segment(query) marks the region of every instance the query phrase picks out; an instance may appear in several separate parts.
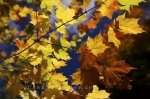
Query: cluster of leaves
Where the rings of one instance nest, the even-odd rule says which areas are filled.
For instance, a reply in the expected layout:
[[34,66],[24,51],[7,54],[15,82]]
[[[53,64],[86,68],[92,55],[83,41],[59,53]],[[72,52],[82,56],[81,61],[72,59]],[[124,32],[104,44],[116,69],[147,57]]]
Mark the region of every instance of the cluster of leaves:
[[[1,78],[7,76],[8,80],[6,87],[6,90],[11,93],[15,97],[21,97],[24,99],[40,98],[45,99],[70,99],[71,96],[75,99],[79,99],[83,97],[87,99],[109,99],[110,93],[105,91],[114,87],[121,89],[130,89],[131,87],[130,83],[131,79],[127,75],[131,70],[135,69],[128,64],[120,55],[120,47],[124,38],[126,34],[136,34],[144,32],[143,28],[138,24],[139,18],[134,17],[131,12],[135,5],[137,7],[140,2],[145,1],[141,0],[134,0],[130,1],[120,0],[70,0],[70,4],[66,4],[61,0],[41,0],[39,10],[40,8],[40,12],[26,6],[22,6],[13,3],[11,4],[9,0],[5,2],[2,0],[0,2],[0,6],[3,10],[5,5],[8,9],[6,13],[2,10],[0,14],[0,19],[2,22],[0,25],[1,29],[0,34],[4,37],[0,38],[0,42],[9,41],[9,38],[13,35],[15,39],[13,37],[11,44],[14,43],[18,50],[12,53],[11,57],[6,58],[1,61],[1,73],[0,71]],[[80,53],[78,61],[80,65],[76,72],[71,74],[72,80],[71,84],[68,83],[68,78],[61,73],[56,72],[56,70],[66,66],[71,58],[68,51],[73,49],[77,50],[76,53]],[[10,28],[9,23],[10,20],[16,23],[21,23],[19,22],[25,21],[26,17],[30,19],[29,25],[24,30],[13,32],[15,30]],[[100,30],[94,38],[90,37],[88,33],[89,30],[100,28],[96,26],[106,17],[111,21],[102,25],[104,25],[104,29]],[[77,26],[78,33],[76,34],[70,33],[69,26]],[[119,14],[116,18],[113,17],[114,13],[118,12]],[[88,36],[87,41],[82,41],[82,38],[86,37]],[[74,89],[73,86],[80,86],[80,89]],[[104,90],[100,87],[98,87],[99,84],[104,86]],[[90,7],[92,2],[94,2],[94,7]],[[32,0],[28,0],[29,3],[32,3]],[[7,74],[3,74],[7,69]],[[42,87],[46,82],[46,87]],[[39,89],[35,86],[40,85]],[[142,12],[141,8],[138,13]],[[27,86],[32,85],[32,88]],[[6,34],[12,35],[10,37]]]

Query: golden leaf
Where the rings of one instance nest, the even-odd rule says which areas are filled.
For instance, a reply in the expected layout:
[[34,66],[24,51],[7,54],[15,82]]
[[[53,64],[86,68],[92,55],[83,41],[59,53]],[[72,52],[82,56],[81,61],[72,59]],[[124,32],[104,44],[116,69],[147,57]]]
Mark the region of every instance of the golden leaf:
[[[75,15],[75,10],[74,9],[68,8],[66,9],[60,6],[59,6],[57,10],[56,11],[56,17],[64,22],[64,23],[72,19],[73,19],[73,18]],[[76,20],[72,20],[72,21],[68,23],[70,24],[72,24],[76,23]]]
[[118,40],[114,31],[112,27],[110,27],[108,33],[108,42],[113,42],[116,47],[119,47],[120,45],[120,40]]
[[123,14],[121,17],[120,15],[117,19],[117,20],[119,23],[119,31],[124,33],[125,34],[138,34],[144,32],[144,31],[140,26],[138,23],[139,19],[140,18],[125,18]]
[[49,58],[48,60],[47,58],[48,68],[47,66],[48,71],[51,71],[57,69],[61,67],[66,66],[66,62],[64,61],[60,61],[55,58]]
[[104,90],[99,90],[97,86],[95,85],[93,85],[93,89],[92,93],[89,93],[86,98],[87,99],[110,99],[109,96],[111,94],[108,93]]
[[29,54],[30,58],[31,56],[30,60],[30,64],[34,66],[35,66],[41,63],[42,61],[42,56],[40,56],[36,54]]
[[60,0],[42,0],[40,7],[43,9],[47,9],[45,10],[52,12],[54,6],[60,6],[61,4]]
[[49,89],[55,89],[68,91],[72,91],[72,88],[69,86],[67,82],[67,78],[60,73],[55,73],[51,74],[51,75],[49,79],[48,86]]
[[141,2],[145,0],[118,0],[121,5],[122,5],[124,6],[120,6],[120,10],[121,9],[128,11],[129,11],[130,7],[133,5],[137,5]]
[[62,22],[59,22],[55,23],[56,27],[59,27],[57,30],[59,32],[63,34],[67,33],[66,32],[66,26],[64,26],[64,25],[60,27],[59,26],[63,24]]
[[106,48],[107,50],[108,46],[106,46],[103,42],[103,38],[100,33],[99,35],[94,38],[95,39],[88,37],[87,44],[88,47],[90,51],[91,50],[92,53],[96,56],[99,54],[104,52]]
[[58,59],[67,60],[71,59],[68,53],[65,51],[61,49],[59,49],[58,52],[53,51],[55,52],[53,52],[56,58]]

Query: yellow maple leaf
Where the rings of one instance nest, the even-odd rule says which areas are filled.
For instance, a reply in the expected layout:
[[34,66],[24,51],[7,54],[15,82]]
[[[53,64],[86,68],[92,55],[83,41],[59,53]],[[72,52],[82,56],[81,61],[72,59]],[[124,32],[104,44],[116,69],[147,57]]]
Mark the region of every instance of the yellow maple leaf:
[[42,0],[40,7],[43,9],[47,9],[45,10],[52,12],[54,6],[60,6],[61,4],[60,0]]
[[47,69],[49,72],[56,69],[60,68],[64,66],[66,66],[66,62],[64,61],[57,60],[56,58],[49,58],[48,60],[47,58],[47,62],[48,66]]
[[107,46],[103,43],[103,38],[100,33],[99,35],[94,38],[95,39],[88,37],[88,39],[86,43],[89,49],[89,51],[90,49],[92,53],[96,56],[99,54],[103,53],[105,50],[106,49],[109,47]]
[[66,32],[66,26],[64,25],[60,27],[59,26],[63,24],[63,23],[59,21],[60,22],[55,23],[55,26],[60,28],[57,28],[57,31],[63,34],[67,33]]
[[31,56],[30,60],[30,64],[34,66],[35,66],[41,63],[42,61],[42,57],[37,55],[36,53],[34,54],[29,54],[30,58]]
[[68,91],[72,91],[72,88],[68,85],[67,80],[67,78],[60,73],[53,73],[52,75],[52,72],[50,78],[49,76],[48,88],[51,89],[55,89]]
[[95,85],[93,85],[93,89],[92,93],[89,93],[86,98],[87,99],[110,99],[109,96],[111,94],[108,93],[104,90],[99,90],[97,86]]
[[[64,23],[72,19],[73,19],[73,18],[75,15],[75,10],[70,8],[66,8],[66,9],[63,7],[61,6],[60,5],[56,11],[56,17],[64,22]],[[76,20],[71,20],[73,21],[69,22],[69,24],[73,24],[77,22]]]
[[46,56],[52,55],[53,49],[51,45],[49,44],[45,45],[42,45],[38,46],[37,50],[42,52],[43,55]]
[[120,45],[120,40],[118,40],[114,31],[112,27],[110,27],[108,31],[108,42],[113,42],[116,47],[119,47]]
[[118,11],[119,7],[118,2],[118,0],[106,0],[98,10],[99,11],[101,12],[102,16],[106,16],[111,19],[113,14],[114,14],[114,12]]
[[53,52],[55,56],[58,60],[61,59],[66,61],[70,59],[71,59],[68,53],[62,49],[59,49],[57,53],[56,51]]
[[65,49],[69,49],[71,46],[71,42],[68,41],[64,38],[60,38],[60,42],[61,46],[63,46],[64,51]]
[[144,32],[144,31],[140,26],[138,23],[139,19],[140,18],[125,18],[123,14],[121,17],[120,15],[117,19],[117,20],[119,23],[119,31],[124,33],[125,34],[138,34]]
[[141,2],[145,0],[118,0],[121,5],[122,5],[124,6],[120,6],[120,10],[121,9],[128,11],[129,11],[130,7],[130,6],[134,5],[137,5]]

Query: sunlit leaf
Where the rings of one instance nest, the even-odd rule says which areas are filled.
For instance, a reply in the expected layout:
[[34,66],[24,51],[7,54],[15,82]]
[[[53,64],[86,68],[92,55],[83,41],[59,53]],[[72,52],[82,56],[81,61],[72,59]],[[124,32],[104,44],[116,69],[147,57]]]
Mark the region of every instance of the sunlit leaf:
[[60,0],[54,0],[56,1],[52,0],[42,0],[40,7],[43,9],[47,9],[45,10],[52,12],[54,6],[60,6],[61,5]]
[[87,44],[88,47],[90,51],[91,50],[92,53],[96,56],[99,54],[104,52],[106,48],[107,50],[108,46],[106,46],[103,42],[103,38],[100,34],[98,35],[94,38],[95,39],[88,37]]
[[68,85],[67,80],[67,78],[60,73],[54,73],[53,75],[52,73],[49,79],[48,88],[51,89],[56,89],[61,90],[70,91],[73,89]]
[[[65,10],[65,8],[60,6],[60,8],[59,6],[57,10],[56,11],[56,17],[64,22],[64,23],[72,19],[73,19],[73,18],[75,15],[75,10],[70,8],[66,8]],[[72,21],[68,23],[70,24],[72,24],[76,23],[76,20],[72,20]],[[62,14],[62,12],[63,12],[63,13]]]
[[137,18],[125,18],[123,14],[121,17],[120,15],[117,19],[117,20],[119,23],[119,31],[124,33],[125,34],[138,34],[144,32],[144,31],[140,25],[138,23],[139,19]]
[[66,61],[70,59],[71,59],[68,53],[65,51],[61,49],[59,49],[58,52],[54,52],[55,57],[58,59],[66,60]]
[[35,54],[29,54],[30,58],[31,56],[30,63],[31,65],[35,66],[41,63],[42,61],[42,57]]
[[86,98],[87,99],[111,99],[109,98],[110,94],[104,90],[99,90],[97,86],[95,85],[94,84],[92,93],[89,93]]
[[108,42],[113,42],[116,47],[119,47],[120,45],[120,40],[118,40],[114,31],[113,28],[110,27],[108,31]]
[[[57,29],[57,31],[63,34],[67,33],[66,32],[66,26],[62,25],[64,26],[61,26],[61,27]],[[59,22],[55,23],[56,27],[58,27],[63,24],[62,22]]]
[[122,5],[124,6],[120,6],[120,10],[121,9],[128,11],[129,11],[130,7],[133,5],[137,5],[141,2],[145,0],[133,0],[129,1],[125,0],[118,0],[121,5]]

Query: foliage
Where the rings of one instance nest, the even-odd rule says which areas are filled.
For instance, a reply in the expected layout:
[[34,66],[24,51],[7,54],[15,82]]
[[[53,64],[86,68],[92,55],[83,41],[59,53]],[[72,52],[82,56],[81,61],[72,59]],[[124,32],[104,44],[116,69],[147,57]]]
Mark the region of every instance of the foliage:
[[[21,0],[15,0],[12,2],[9,0],[0,0],[0,37],[0,43],[5,43],[16,46],[17,50],[12,51],[11,55],[4,51],[1,52],[0,56],[1,60],[0,69],[0,75],[1,79],[7,78],[7,83],[5,87],[6,92],[11,94],[14,99],[17,99],[17,97],[21,97],[24,99],[71,99],[68,97],[73,97],[75,99],[79,99],[82,97],[88,99],[110,99],[110,93],[109,89],[117,88],[122,89],[130,89],[131,85],[130,84],[132,80],[128,77],[128,73],[136,68],[132,67],[129,63],[126,63],[126,60],[121,57],[121,48],[125,35],[136,35],[145,32],[145,31],[141,24],[139,24],[140,17],[136,18],[131,15],[128,18],[128,14],[131,14],[131,6],[137,5],[144,0],[134,0],[126,2],[126,0],[69,0],[70,4],[66,4],[61,0],[40,0],[36,3],[31,0],[27,0],[25,5],[20,5]],[[68,64],[73,58],[71,55],[70,51],[76,54],[80,54],[78,61],[75,61],[80,65],[77,71],[75,72],[72,71],[72,75],[70,75],[73,83],[69,84],[70,78],[62,73],[60,73],[57,71],[68,66]],[[103,29],[100,29],[96,36],[92,37],[89,36],[89,31],[96,29],[99,29],[98,24],[102,22],[106,18],[110,21],[103,24]],[[22,22],[26,25],[23,28],[19,29],[18,28]],[[99,84],[106,86],[103,88],[95,86]],[[115,13],[119,13],[118,16],[114,17]],[[74,86],[77,86],[81,88],[75,89]],[[76,31],[74,31],[69,27],[73,27]]]

